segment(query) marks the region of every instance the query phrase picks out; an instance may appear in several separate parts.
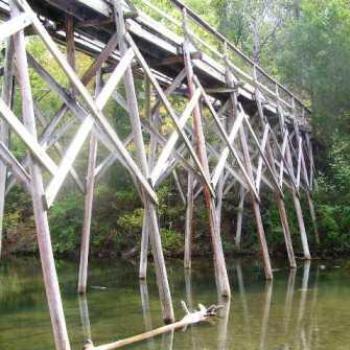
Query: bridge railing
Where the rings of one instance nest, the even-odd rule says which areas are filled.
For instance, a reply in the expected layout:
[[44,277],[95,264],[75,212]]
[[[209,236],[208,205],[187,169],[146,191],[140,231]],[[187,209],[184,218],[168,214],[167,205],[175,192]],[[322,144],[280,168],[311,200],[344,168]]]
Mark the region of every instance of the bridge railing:
[[165,25],[175,33],[179,35],[183,35],[183,9],[186,9],[186,24],[192,40],[195,44],[199,48],[216,62],[224,63],[224,51],[229,59],[231,68],[234,70],[240,80],[260,89],[266,95],[278,101],[299,119],[303,119],[305,123],[311,113],[302,100],[285,87],[233,44],[222,34],[214,28],[199,15],[179,0],[163,0],[159,1],[145,0],[133,0],[132,2],[139,8],[158,21]]

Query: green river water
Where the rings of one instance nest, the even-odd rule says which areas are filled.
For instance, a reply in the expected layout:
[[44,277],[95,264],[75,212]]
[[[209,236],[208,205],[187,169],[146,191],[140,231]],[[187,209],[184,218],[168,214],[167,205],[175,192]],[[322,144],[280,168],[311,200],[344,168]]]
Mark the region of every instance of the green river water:
[[[232,290],[231,302],[213,324],[200,324],[172,334],[167,334],[133,346],[128,349],[170,350],[181,349],[293,350],[350,350],[350,261],[299,263],[297,272],[290,272],[284,263],[274,262],[275,271],[273,283],[265,283],[260,265],[256,260],[232,261],[228,262]],[[69,334],[73,349],[81,349],[85,339],[91,338],[96,346],[145,331],[162,325],[161,312],[154,272],[151,264],[147,283],[140,284],[137,275],[138,266],[129,262],[92,262],[89,279],[90,289],[86,298],[79,298],[76,293],[77,263],[58,261],[57,265]],[[0,350],[43,350],[54,349],[50,323],[43,286],[39,261],[32,258],[20,258],[2,262],[0,266]],[[179,301],[184,300],[191,308],[200,303],[207,305],[217,302],[212,263],[208,260],[195,261],[191,275],[184,273],[181,261],[166,261],[177,320],[184,315]]]

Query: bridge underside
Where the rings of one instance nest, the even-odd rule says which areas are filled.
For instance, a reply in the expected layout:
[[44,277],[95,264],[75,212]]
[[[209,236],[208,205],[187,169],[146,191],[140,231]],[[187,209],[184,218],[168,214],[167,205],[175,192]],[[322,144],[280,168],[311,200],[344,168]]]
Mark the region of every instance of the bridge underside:
[[[137,8],[129,2],[100,0],[52,1],[0,0],[0,12],[4,21],[0,26],[0,37],[5,44],[5,58],[2,70],[2,92],[0,102],[0,216],[3,216],[6,195],[16,183],[22,184],[32,196],[43,273],[56,346],[60,350],[70,348],[51,245],[48,212],[69,177],[85,195],[84,221],[82,234],[78,289],[79,293],[86,293],[91,219],[95,186],[107,169],[117,163],[125,167],[134,183],[144,206],[144,221],[141,239],[140,278],[146,278],[149,243],[153,255],[163,316],[166,322],[174,322],[174,313],[161,242],[157,207],[158,201],[156,190],[167,178],[172,177],[186,209],[184,266],[188,269],[191,265],[192,224],[195,200],[202,195],[208,211],[208,227],[211,237],[216,284],[220,298],[230,299],[230,288],[222,246],[220,228],[223,198],[233,191],[239,194],[239,210],[237,218],[235,245],[240,246],[243,207],[246,203],[252,205],[266,278],[273,279],[269,252],[260,211],[262,191],[271,192],[278,208],[290,268],[297,267],[284,199],[285,192],[291,192],[298,220],[304,258],[311,259],[300,199],[305,193],[318,238],[311,194],[314,169],[311,139],[310,112],[299,99],[271,77],[178,0],[168,0],[178,12],[178,19],[174,19],[147,1],[139,1]],[[34,79],[39,79],[47,88],[54,105],[59,107],[53,114],[41,109],[41,97],[32,89]],[[27,38],[41,42],[58,68],[52,75],[35,50],[29,51]],[[129,120],[129,134],[125,135],[112,124],[116,108],[106,108],[114,105],[123,109]],[[9,142],[13,132],[27,148],[27,154],[16,158]],[[85,175],[76,169],[77,156],[84,157],[83,146],[89,141],[88,164]],[[78,51],[90,57],[91,64],[81,76],[76,72]],[[12,112],[15,87],[19,87],[22,106],[20,119]],[[203,37],[212,37],[204,42]]]

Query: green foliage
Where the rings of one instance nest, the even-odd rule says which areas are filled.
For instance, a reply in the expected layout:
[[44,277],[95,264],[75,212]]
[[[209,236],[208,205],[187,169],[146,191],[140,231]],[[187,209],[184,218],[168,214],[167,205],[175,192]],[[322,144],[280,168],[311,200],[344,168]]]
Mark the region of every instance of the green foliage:
[[54,251],[60,254],[71,254],[75,252],[79,245],[81,234],[83,211],[83,199],[80,193],[74,192],[66,192],[54,205],[50,211],[50,226],[51,230],[53,247]]
[[163,249],[165,253],[169,255],[173,254],[177,254],[182,251],[183,247],[183,238],[177,231],[170,229],[162,228],[161,231],[161,236]]

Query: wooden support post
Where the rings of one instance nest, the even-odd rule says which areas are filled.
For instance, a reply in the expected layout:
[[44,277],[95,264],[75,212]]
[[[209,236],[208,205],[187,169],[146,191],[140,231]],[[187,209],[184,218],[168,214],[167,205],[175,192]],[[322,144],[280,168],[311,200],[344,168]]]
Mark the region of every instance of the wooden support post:
[[[66,37],[67,55],[67,59],[72,68],[75,69],[75,51],[74,30],[74,19],[72,15],[70,14],[66,14],[65,17],[65,27]],[[73,92],[73,96],[75,93],[74,88],[72,90]]]
[[139,273],[139,277],[141,280],[145,280],[147,276],[148,253],[149,249],[149,226],[147,218],[147,214],[144,210],[143,221],[141,239],[141,243]]
[[282,198],[277,194],[275,194],[275,199],[279,210],[279,214],[282,226],[284,237],[290,267],[292,268],[296,268],[297,267],[292,243],[290,230],[286,211],[284,202]]
[[[147,219],[147,215],[146,210],[144,213],[142,229],[141,244],[140,259],[139,274],[139,278],[142,280],[146,279],[147,275],[147,269],[149,246],[149,222]],[[145,78],[145,114],[146,118],[150,119],[150,123],[157,123],[155,116],[151,112],[151,85],[149,79]],[[149,168],[153,167],[156,157],[157,143],[155,137],[152,133],[150,141],[148,163]]]
[[311,259],[311,254],[310,254],[305,225],[303,217],[302,210],[299,197],[294,189],[292,189],[292,196],[294,205],[296,212],[299,227],[301,238],[303,250],[304,258],[308,260]]
[[221,225],[222,213],[223,199],[223,195],[226,177],[223,173],[219,179],[218,185],[216,191],[216,208],[215,208],[217,219],[217,224],[218,230],[221,236]]
[[[302,210],[299,197],[297,193],[295,188],[293,187],[291,190],[292,197],[297,217],[298,224],[300,232],[301,238],[304,257],[306,259],[311,259],[308,242]],[[287,161],[292,172],[293,171],[294,173],[293,167],[293,163],[290,149],[287,143],[286,151]]]
[[[286,248],[289,264],[290,268],[297,268],[295,257],[291,236],[288,220],[287,213],[285,207],[284,199],[282,197],[279,192],[275,191],[274,195],[275,199],[278,209],[284,237]],[[267,146],[267,155],[272,169],[277,179],[277,171],[274,160],[274,155],[270,144],[268,141]]]
[[[47,213],[44,203],[45,194],[43,180],[40,167],[37,163],[36,159],[32,158],[30,165],[32,201],[37,232],[37,236],[46,293],[55,341],[56,350],[70,350],[70,347],[62,303],[54,260],[51,242]],[[33,101],[31,91],[25,47],[25,40],[23,31],[17,34],[14,38],[14,42],[18,75],[18,80],[22,101],[22,107],[24,123],[29,133],[36,139],[37,139]],[[10,1],[11,17],[18,16],[20,12],[15,1]]]
[[[2,94],[1,98],[10,108],[13,96],[14,79],[13,78],[13,63],[14,57],[13,53],[14,49],[12,39],[7,39],[6,53],[4,67],[4,74],[2,88]],[[5,162],[1,161],[0,164],[0,258],[2,253],[2,245],[3,237],[2,239],[3,229],[3,222],[5,203],[5,194],[7,174],[7,167]],[[0,140],[7,148],[9,140],[9,130],[8,126],[4,120],[1,120],[0,125]]]
[[[295,257],[291,236],[288,220],[287,213],[285,207],[284,199],[280,195],[278,192],[275,192],[275,199],[279,212],[280,219],[284,236],[285,243],[289,262],[289,266],[293,269],[297,267]],[[277,177],[277,170],[274,161],[274,156],[270,145],[268,142],[267,148],[268,156],[274,172]]]
[[[275,193],[274,196],[279,212],[280,219],[284,236],[287,254],[290,268],[297,268],[294,251],[291,238],[291,234],[289,226],[287,214],[284,201],[282,194],[283,162],[283,158],[281,161],[281,168],[282,174],[280,174],[280,181],[278,181],[278,173],[275,164],[275,158],[272,149],[271,145],[268,141],[266,145],[268,158],[273,176],[275,180],[275,184],[279,191],[274,190]],[[261,123],[264,125],[265,130],[269,130],[270,128],[266,117],[264,114],[262,103],[260,97],[260,92],[256,89],[256,97],[257,105]],[[279,106],[279,101],[277,103]]]
[[[174,321],[174,314],[172,302],[163,253],[156,208],[154,203],[144,189],[142,189],[142,198],[144,203],[145,211],[150,227],[150,237],[158,285],[162,307],[164,321],[167,323]],[[137,99],[132,71],[130,65],[126,70],[124,76],[124,81],[132,130],[134,135],[134,140],[136,147],[138,162],[145,178],[148,178],[149,172],[146,155],[142,132]],[[123,55],[127,50],[127,46],[124,40],[126,31],[121,0],[113,0],[115,15],[115,19],[118,30],[118,37],[119,49]]]
[[[259,203],[250,191],[251,200],[253,208],[255,218],[257,226],[257,230],[260,244],[261,251],[263,259],[263,263],[265,274],[265,278],[268,280],[273,279],[273,277],[270,258],[267,244],[263,224],[260,209]],[[240,130],[240,137],[242,148],[244,158],[248,174],[252,180],[254,179],[252,166],[248,147],[248,143],[246,137],[245,131],[242,127]]]
[[[265,274],[265,278],[268,280],[273,279],[272,269],[271,264],[270,257],[266,240],[260,209],[260,204],[254,193],[251,189],[249,193],[251,200],[254,214],[257,226],[257,230],[263,261],[263,265]],[[248,143],[245,131],[243,125],[239,130],[240,141],[241,143],[243,156],[246,170],[249,177],[252,182],[254,181],[254,176],[252,163],[249,151]],[[237,97],[235,92],[230,94],[231,106],[232,110],[231,114],[233,118],[237,115],[237,105],[238,107]],[[231,88],[235,87],[234,77],[227,67],[226,74],[226,84]]]
[[307,189],[306,194],[307,197],[310,213],[313,225],[315,236],[315,240],[317,245],[321,244],[320,243],[320,237],[318,229],[316,215],[313,201],[311,191]]
[[236,224],[235,246],[240,251],[241,243],[242,226],[243,218],[244,205],[245,197],[245,193],[246,193],[244,188],[241,184],[239,194],[239,202],[237,215]]
[[186,211],[185,232],[185,238],[184,261],[184,265],[185,269],[191,269],[191,257],[192,243],[193,215],[194,203],[193,184],[194,180],[192,172],[188,172],[187,195]]
[[[206,183],[203,183],[203,187],[204,197],[208,212],[209,220],[209,226],[214,256],[214,262],[217,287],[220,296],[229,298],[231,294],[229,281],[220,233],[218,229],[218,225],[215,207],[215,202],[209,187]],[[193,118],[194,136],[196,144],[197,154],[205,173],[206,178],[210,177],[208,160],[205,145],[206,143],[203,129],[201,112],[200,111],[199,104],[197,103],[193,111]],[[189,90],[190,98],[194,95],[196,90],[194,82],[194,74],[190,55],[188,38],[186,38],[183,45],[185,66],[187,74],[187,82]],[[186,33],[186,12],[184,9],[184,30]]]
[[[86,293],[87,288],[88,270],[89,251],[90,247],[91,225],[94,193],[95,179],[95,172],[97,153],[98,145],[97,140],[94,134],[91,134],[90,138],[89,151],[88,164],[85,188],[84,216],[83,221],[82,235],[81,239],[80,256],[78,283],[78,293],[82,294]],[[97,73],[96,80],[96,96],[99,94],[102,83],[101,71]]]

